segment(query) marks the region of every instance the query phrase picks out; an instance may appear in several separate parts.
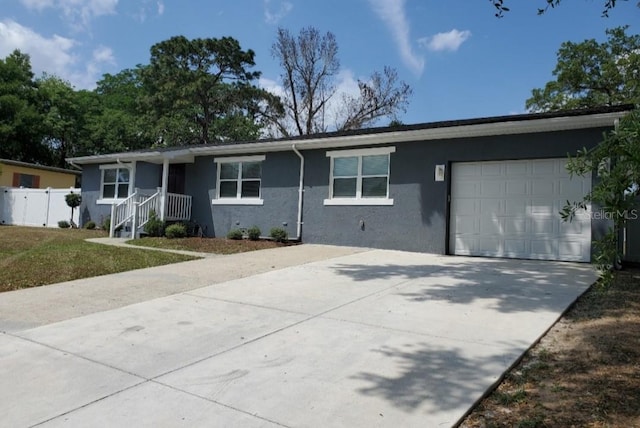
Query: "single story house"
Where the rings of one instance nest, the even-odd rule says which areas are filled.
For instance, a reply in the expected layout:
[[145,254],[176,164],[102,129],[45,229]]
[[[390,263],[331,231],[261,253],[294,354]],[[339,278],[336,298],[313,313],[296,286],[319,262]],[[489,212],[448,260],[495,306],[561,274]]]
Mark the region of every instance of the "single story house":
[[336,132],[292,138],[225,144],[164,148],[72,158],[68,161],[83,168],[81,219],[99,222],[110,215],[112,227],[129,224],[135,233],[153,208],[165,220],[189,220],[201,225],[207,236],[224,237],[231,229],[258,226],[265,236],[272,227],[286,228],[291,238],[310,243],[357,246],[446,254],[590,262],[592,240],[602,234],[609,221],[585,211],[569,224],[562,221],[558,213],[567,201],[579,201],[590,190],[597,174],[572,178],[565,169],[567,155],[596,145],[633,106],[619,106],[593,109],[460,120]]
[[17,187],[41,189],[48,188],[72,188],[77,186],[81,175],[81,171],[40,165],[12,160],[0,159],[0,187]]

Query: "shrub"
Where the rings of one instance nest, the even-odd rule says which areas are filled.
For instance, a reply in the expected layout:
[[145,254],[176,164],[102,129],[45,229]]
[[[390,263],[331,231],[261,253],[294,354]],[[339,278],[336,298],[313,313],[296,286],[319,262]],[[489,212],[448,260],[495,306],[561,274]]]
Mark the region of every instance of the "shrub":
[[179,238],[183,238],[187,236],[187,230],[186,225],[180,223],[176,223],[170,225],[166,227],[165,232],[165,236],[169,239]]
[[58,221],[58,227],[61,228],[70,228],[70,223],[66,220],[60,220],[62,221]]
[[286,242],[288,239],[288,232],[284,229],[279,227],[275,227],[270,230],[270,236],[274,241],[279,242]]
[[88,221],[84,226],[85,229],[92,230],[96,228],[96,223],[93,221]]
[[233,229],[228,232],[227,237],[229,239],[236,240],[240,240],[243,238],[243,234],[241,230],[237,229]]
[[103,221],[101,225],[102,230],[109,232],[110,230],[110,217],[106,217]]
[[157,217],[156,211],[151,210],[149,214],[149,218],[147,222],[144,226],[144,231],[148,236],[155,237],[159,237],[163,236],[165,227],[165,223]]
[[251,240],[255,241],[260,239],[261,233],[261,232],[260,228],[256,226],[253,226],[247,230],[248,239]]

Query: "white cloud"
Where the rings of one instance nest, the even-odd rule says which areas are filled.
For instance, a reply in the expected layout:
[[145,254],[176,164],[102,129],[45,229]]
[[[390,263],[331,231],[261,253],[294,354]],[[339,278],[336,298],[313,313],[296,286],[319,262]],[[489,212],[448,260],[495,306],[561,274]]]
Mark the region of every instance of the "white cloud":
[[115,14],[117,5],[119,0],[21,0],[22,4],[27,8],[42,11],[48,8],[58,9],[73,28],[77,30],[82,30],[87,29],[91,20],[96,17]]
[[157,13],[158,15],[162,15],[164,14],[165,6],[163,1],[158,1],[157,4]]
[[18,48],[22,52],[30,55],[32,68],[36,75],[46,72],[63,77],[68,76],[68,70],[77,62],[77,57],[73,54],[72,49],[77,43],[75,40],[55,35],[50,38],[46,38],[30,29],[10,20],[0,21],[0,57],[5,57]]
[[264,0],[264,11],[265,21],[267,24],[274,25],[278,24],[280,20],[290,13],[293,8],[293,4],[288,1],[281,1],[278,10],[274,11],[270,10],[271,0]]
[[56,76],[68,81],[77,89],[93,89],[97,81],[104,73],[102,69],[105,65],[115,66],[116,62],[111,48],[104,46],[100,46],[93,51],[91,59],[83,67],[78,54],[73,50],[80,45],[76,40],[55,35],[49,38],[43,36],[30,29],[10,20],[2,20],[0,24],[0,57],[4,58],[16,49],[30,56],[33,73],[39,77],[45,72]]
[[420,45],[423,46],[432,51],[455,51],[471,36],[471,32],[467,30],[460,31],[456,29],[454,29],[448,32],[435,34],[434,36],[426,37],[419,39]]
[[424,58],[414,52],[411,45],[410,30],[410,26],[407,19],[404,7],[405,5],[405,0],[369,0],[371,7],[378,16],[386,25],[389,30],[392,34],[401,58],[405,65],[418,75],[422,73],[424,68]]

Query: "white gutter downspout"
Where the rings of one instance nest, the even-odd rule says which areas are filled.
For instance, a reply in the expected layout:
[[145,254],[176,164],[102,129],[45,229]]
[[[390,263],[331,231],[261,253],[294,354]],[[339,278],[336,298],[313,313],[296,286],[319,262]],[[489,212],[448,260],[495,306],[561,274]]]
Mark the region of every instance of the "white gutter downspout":
[[300,164],[299,187],[298,214],[297,219],[297,234],[294,240],[298,241],[302,240],[301,239],[303,220],[303,205],[304,183],[304,171],[305,159],[293,143],[292,149],[296,155],[300,158]]

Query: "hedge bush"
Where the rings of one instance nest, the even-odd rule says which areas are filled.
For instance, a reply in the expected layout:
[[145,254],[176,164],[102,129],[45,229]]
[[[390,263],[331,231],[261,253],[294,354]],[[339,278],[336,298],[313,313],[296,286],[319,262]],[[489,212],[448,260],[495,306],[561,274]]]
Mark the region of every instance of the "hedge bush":
[[261,235],[261,231],[259,227],[257,226],[253,226],[247,230],[248,239],[251,240],[255,241],[259,240]]
[[279,227],[275,227],[270,230],[270,236],[274,241],[279,242],[286,242],[288,239],[288,232],[284,229]]
[[243,234],[241,230],[237,229],[233,229],[228,232],[227,237],[229,239],[235,240],[239,240],[243,239]]
[[170,239],[179,238],[183,238],[187,236],[187,229],[185,225],[181,223],[175,223],[167,226],[165,230],[165,234],[166,238]]
[[88,221],[84,226],[84,228],[90,230],[94,230],[96,227],[96,223],[93,221]]
[[58,227],[61,228],[70,228],[70,224],[69,221],[65,220],[60,220],[62,221],[58,221]]

